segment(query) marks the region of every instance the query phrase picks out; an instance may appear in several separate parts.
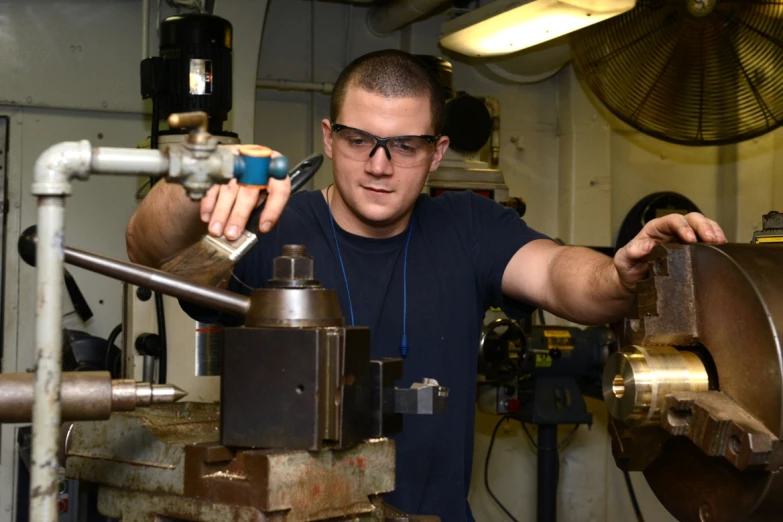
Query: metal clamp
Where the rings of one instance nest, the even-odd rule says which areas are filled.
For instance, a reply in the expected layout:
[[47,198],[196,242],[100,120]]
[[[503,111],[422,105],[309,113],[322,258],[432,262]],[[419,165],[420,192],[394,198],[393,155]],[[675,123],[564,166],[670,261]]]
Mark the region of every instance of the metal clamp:
[[449,391],[447,387],[440,386],[436,380],[426,378],[420,383],[414,383],[407,389],[394,387],[394,382],[402,378],[403,370],[402,359],[398,358],[370,360],[372,386],[371,395],[372,437],[384,437],[402,430],[402,414],[432,414],[441,413],[446,410]]
[[394,413],[403,414],[430,414],[441,413],[446,410],[449,390],[445,387],[439,385],[435,379],[424,378],[421,383],[413,383],[410,388],[404,389],[394,388]]

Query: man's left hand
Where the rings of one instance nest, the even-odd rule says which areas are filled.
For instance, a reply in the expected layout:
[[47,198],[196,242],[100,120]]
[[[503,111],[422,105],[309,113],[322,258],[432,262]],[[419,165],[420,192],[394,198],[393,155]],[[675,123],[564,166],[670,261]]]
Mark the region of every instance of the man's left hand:
[[696,212],[685,215],[672,214],[649,221],[637,236],[615,254],[614,263],[624,287],[631,291],[635,291],[636,283],[646,278],[648,269],[648,257],[657,244],[676,242],[690,244],[700,241],[711,244],[722,244],[727,242],[724,232],[716,222]]

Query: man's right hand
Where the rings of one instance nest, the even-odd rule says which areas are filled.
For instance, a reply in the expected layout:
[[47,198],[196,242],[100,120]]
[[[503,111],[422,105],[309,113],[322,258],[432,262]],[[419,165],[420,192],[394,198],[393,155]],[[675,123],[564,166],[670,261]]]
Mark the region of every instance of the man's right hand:
[[[222,234],[228,239],[232,240],[238,238],[246,226],[250,215],[255,208],[266,200],[266,204],[259,219],[259,229],[261,233],[268,233],[277,222],[287,202],[291,192],[290,177],[280,180],[270,177],[266,191],[265,198],[258,188],[239,185],[235,179],[226,184],[212,186],[200,203],[200,215],[203,222],[208,224],[208,233],[217,237]],[[280,156],[278,152],[272,152],[273,157]]]
[[259,221],[259,229],[261,233],[268,233],[277,222],[290,195],[291,189],[290,178],[280,180],[270,178],[267,188],[267,194],[265,198],[259,189],[240,185],[233,179],[227,184],[213,186],[202,200],[200,206],[200,215],[203,222],[208,224],[208,230],[210,234],[217,237],[223,234],[228,239],[232,240],[237,238],[246,227],[249,217],[254,208],[266,201],[266,205],[261,214]]
[[[265,196],[259,189],[238,185],[235,179],[226,184],[213,186],[198,204],[189,199],[184,189],[179,185],[162,181],[158,182],[143,200],[130,220],[126,231],[127,255],[131,261],[156,268],[166,259],[197,242],[206,233],[217,236],[222,234],[230,240],[236,239],[246,227],[248,219],[254,208],[266,199],[266,203],[259,220],[261,233],[267,233],[277,222],[291,193],[290,177],[282,180],[270,178]],[[239,147],[229,146],[236,151]]]

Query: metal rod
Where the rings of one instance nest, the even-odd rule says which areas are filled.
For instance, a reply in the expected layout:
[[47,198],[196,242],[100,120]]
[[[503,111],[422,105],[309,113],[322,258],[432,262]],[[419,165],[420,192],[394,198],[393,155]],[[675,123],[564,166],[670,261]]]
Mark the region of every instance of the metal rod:
[[248,312],[250,305],[250,298],[245,296],[224,290],[212,288],[191,283],[181,278],[166,273],[162,271],[127,263],[76,249],[65,247],[64,252],[67,263],[129,283],[173,296],[198,305],[236,315],[243,316]]
[[260,79],[256,81],[256,89],[272,89],[286,91],[319,92],[325,94],[329,94],[332,92],[334,85],[333,83],[302,82],[282,79]]
[[149,27],[150,5],[150,0],[142,0],[142,50],[141,52],[143,60],[149,57]]
[[143,367],[142,380],[145,382],[154,382],[155,357],[148,355],[143,355]]
[[62,334],[61,326],[62,304],[63,262],[62,252],[64,240],[64,196],[40,196],[38,200],[38,228],[39,240],[36,247],[37,269],[37,294],[35,351],[36,357],[33,412],[30,496],[30,520],[46,522],[57,520],[58,444],[61,411],[59,399],[61,386]]
[[94,173],[104,173],[159,176],[167,173],[169,169],[169,159],[166,154],[158,150],[135,149],[104,147],[92,148],[90,171]]
[[[64,142],[53,145],[40,154],[35,163],[32,191],[38,202],[38,240],[36,246],[37,272],[35,362],[30,490],[30,519],[39,522],[57,521],[58,456],[61,414],[62,306],[63,267],[66,250],[64,246],[64,200],[71,192],[70,180],[75,177],[85,179],[90,172],[161,175],[169,171],[169,157],[159,151],[128,150],[107,148],[92,148],[87,140]],[[112,273],[135,276],[118,279],[157,289],[198,304],[241,315],[249,309],[249,299],[229,292],[200,287],[125,263],[121,263],[76,251],[70,254],[84,264],[75,264],[98,272],[115,277]]]
[[[138,383],[132,380],[113,380],[109,372],[99,371],[95,372],[66,372],[62,374],[61,391],[61,421],[106,420],[114,411],[132,411],[139,406],[147,406],[154,403],[173,403],[187,394],[175,385],[152,385],[148,382]],[[34,376],[30,373],[1,373],[0,378],[0,423],[26,423],[31,421],[34,401]]]

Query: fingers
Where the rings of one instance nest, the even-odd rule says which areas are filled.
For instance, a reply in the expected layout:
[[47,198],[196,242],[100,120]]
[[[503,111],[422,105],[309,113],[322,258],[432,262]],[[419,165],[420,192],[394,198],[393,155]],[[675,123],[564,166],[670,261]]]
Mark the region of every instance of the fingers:
[[228,183],[220,186],[217,194],[216,201],[210,215],[208,229],[210,234],[217,237],[222,234],[229,239],[236,239],[245,227],[249,216],[259,199],[260,191],[256,188],[239,186],[234,178]]
[[722,229],[718,223],[713,220],[708,220],[711,224],[716,235],[717,241],[719,243],[724,243],[729,242],[725,235],[725,233]]
[[211,221],[212,213],[216,205],[220,187],[219,185],[213,185],[206,193],[200,204],[200,215],[201,219],[204,223],[208,223]]
[[716,222],[698,213],[691,213],[685,216],[685,217],[690,227],[694,230],[701,241],[708,243],[726,243],[726,238],[724,232]]
[[209,233],[216,237],[221,235],[224,229],[231,212],[239,186],[234,178],[228,183],[220,186],[216,203],[212,212],[208,227]]
[[[208,232],[215,237],[222,235],[231,240],[238,238],[246,226],[251,213],[256,206],[260,204],[262,194],[267,194],[256,188],[239,185],[234,178],[228,183],[223,185],[211,187],[201,202],[200,211],[202,221],[208,224]],[[270,201],[262,214],[261,223],[268,222],[266,226],[267,232],[276,223],[288,199],[290,192],[290,179],[282,180],[270,179],[268,189]],[[241,145],[229,145],[221,144],[220,147],[230,150],[237,155]],[[280,152],[272,151],[272,157],[280,156]],[[272,210],[267,210],[271,203]]]
[[262,233],[268,233],[277,222],[290,196],[291,190],[291,184],[290,179],[287,175],[284,179],[280,180],[270,178],[267,188],[268,195],[264,209],[259,219],[259,228]]
[[259,188],[253,187],[239,186],[234,204],[225,226],[223,234],[227,238],[231,240],[238,238],[246,226],[252,211],[259,202],[259,198],[262,192]]
[[651,220],[644,228],[637,238],[651,238],[661,242],[677,241],[687,243],[694,243],[698,241],[717,244],[726,242],[725,234],[717,223],[696,212],[685,215],[673,214]]
[[[268,232],[276,224],[289,197],[291,189],[290,179],[286,176],[285,180],[269,179],[266,193],[262,192],[257,188],[239,185],[235,178],[226,184],[211,187],[207,192],[200,205],[201,220],[208,224],[208,232],[215,237],[222,235],[231,240],[238,238],[246,226],[251,213],[256,206],[260,204],[262,194],[268,193],[266,204],[259,221],[261,232]],[[230,150],[236,155],[239,150],[239,145],[219,145]],[[280,156],[280,152],[272,151],[272,157]]]
[[624,247],[625,251],[625,256],[629,262],[634,263],[645,258],[650,255],[657,243],[654,239],[647,238],[645,239],[635,239],[631,241]]

